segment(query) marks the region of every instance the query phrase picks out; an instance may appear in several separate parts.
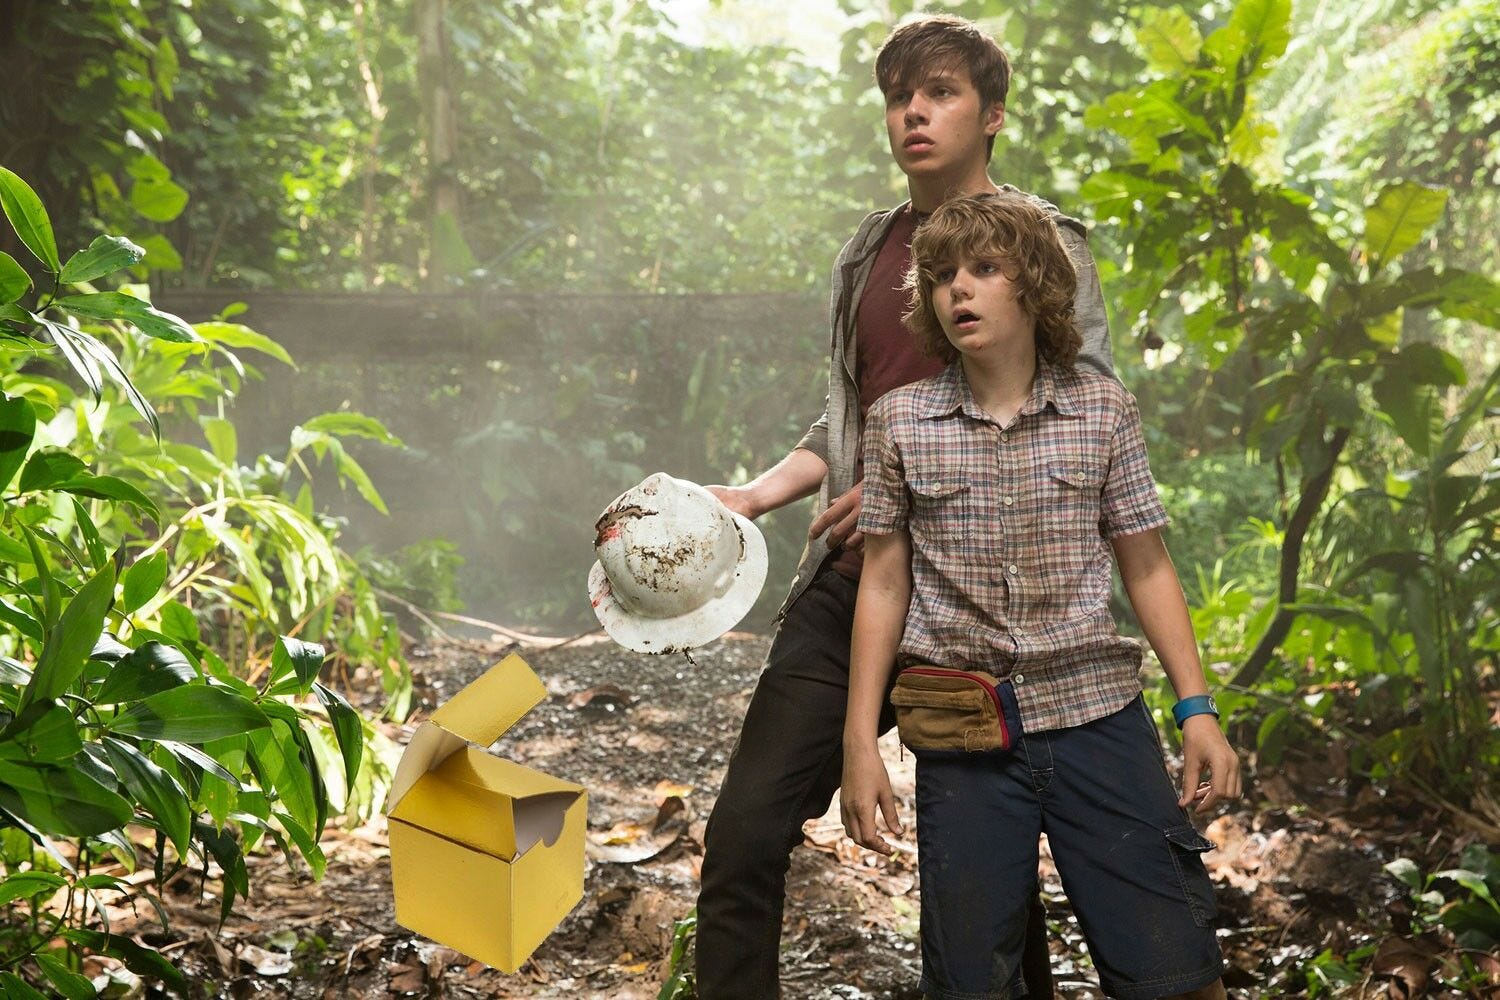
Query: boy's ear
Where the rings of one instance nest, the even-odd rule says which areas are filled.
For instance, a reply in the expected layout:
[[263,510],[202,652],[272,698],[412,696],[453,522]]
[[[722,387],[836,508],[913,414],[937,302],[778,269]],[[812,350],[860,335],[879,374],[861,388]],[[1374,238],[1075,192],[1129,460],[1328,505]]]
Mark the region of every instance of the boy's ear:
[[985,127],[985,136],[994,136],[1002,129],[1005,121],[1005,104],[996,102],[989,107],[986,114]]

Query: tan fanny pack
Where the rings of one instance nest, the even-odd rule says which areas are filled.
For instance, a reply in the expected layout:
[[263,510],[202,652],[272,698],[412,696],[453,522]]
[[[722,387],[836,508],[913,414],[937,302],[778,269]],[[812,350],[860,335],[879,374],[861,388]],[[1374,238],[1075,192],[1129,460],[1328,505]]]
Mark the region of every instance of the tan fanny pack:
[[1014,712],[1008,720],[1000,691],[1003,681],[988,673],[921,665],[901,670],[890,695],[890,702],[894,706],[901,743],[914,751],[935,750],[984,751],[1010,749],[1019,733],[1019,721]]

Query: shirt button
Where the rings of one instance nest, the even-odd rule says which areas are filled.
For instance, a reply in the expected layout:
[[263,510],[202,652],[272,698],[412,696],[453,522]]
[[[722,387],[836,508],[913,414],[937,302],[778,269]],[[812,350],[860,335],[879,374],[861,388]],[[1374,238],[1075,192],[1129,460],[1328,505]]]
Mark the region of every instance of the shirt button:
[[1084,480],[1085,476],[1081,473],[1074,473],[1072,477],[1073,481],[1081,484]]
[[1024,683],[1025,679],[1024,674],[1016,673],[1018,674],[1013,675],[1012,680],[1013,685],[1020,685]]
[[1008,435],[1003,432],[999,436],[999,440],[1003,443],[1008,442]]
[[1019,571],[1018,566],[1013,563],[1008,566],[1008,572],[1013,576],[1018,575]]
[[1011,496],[1004,496],[1003,501],[1004,505],[1008,506],[1012,506],[1014,503],[1014,498]]

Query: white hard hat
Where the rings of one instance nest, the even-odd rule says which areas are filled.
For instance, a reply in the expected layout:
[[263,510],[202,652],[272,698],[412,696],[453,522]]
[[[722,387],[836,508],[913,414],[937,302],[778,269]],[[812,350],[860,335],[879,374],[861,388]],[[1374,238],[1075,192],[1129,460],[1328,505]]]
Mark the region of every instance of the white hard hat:
[[764,537],[750,520],[729,510],[711,492],[696,484],[656,472],[607,506],[596,524],[595,552],[598,557],[589,574],[589,592],[594,611],[609,635],[621,645],[638,652],[667,653],[691,649],[716,639],[739,622],[757,600],[768,569]]

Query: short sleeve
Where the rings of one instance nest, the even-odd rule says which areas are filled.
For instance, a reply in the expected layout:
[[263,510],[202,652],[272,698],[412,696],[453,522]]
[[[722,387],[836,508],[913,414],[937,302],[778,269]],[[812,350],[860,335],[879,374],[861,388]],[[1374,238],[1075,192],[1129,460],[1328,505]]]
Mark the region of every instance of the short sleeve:
[[886,407],[878,403],[869,412],[865,423],[863,441],[863,462],[864,474],[861,512],[857,528],[866,534],[883,535],[907,528],[909,508],[905,484],[904,467],[897,444],[892,434]]
[[1101,532],[1106,539],[1144,532],[1167,524],[1170,520],[1160,498],[1149,467],[1139,411],[1134,396],[1124,391],[1121,417],[1112,436],[1109,467],[1101,497]]

